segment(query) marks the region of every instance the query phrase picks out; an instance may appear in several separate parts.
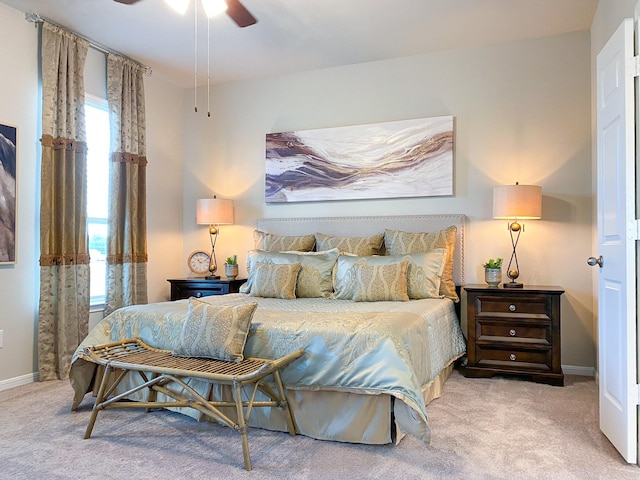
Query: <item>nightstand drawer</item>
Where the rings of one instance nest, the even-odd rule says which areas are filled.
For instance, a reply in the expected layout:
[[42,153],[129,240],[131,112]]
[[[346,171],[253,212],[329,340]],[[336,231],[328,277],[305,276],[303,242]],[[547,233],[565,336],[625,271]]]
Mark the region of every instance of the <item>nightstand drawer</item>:
[[476,355],[478,359],[477,366],[486,367],[531,370],[540,371],[551,371],[550,367],[552,359],[550,349],[546,350],[530,350],[508,349],[496,348],[492,346],[476,345]]
[[181,298],[185,298],[194,297],[198,298],[206,296],[217,295],[223,295],[229,293],[229,285],[223,285],[212,285],[211,287],[194,289],[190,288],[180,288],[180,292]]
[[232,280],[226,279],[213,279],[194,278],[190,279],[169,279],[171,286],[171,300],[187,299],[191,297],[199,298],[207,296],[218,295],[223,295],[239,292],[239,287],[246,281],[242,279],[236,279]]
[[546,345],[551,345],[552,337],[552,330],[550,322],[532,322],[528,323],[513,321],[494,321],[487,319],[477,319],[476,324],[477,331],[476,342],[519,342]]
[[549,318],[551,306],[550,300],[546,297],[540,297],[534,296],[526,298],[477,296],[476,301],[476,314],[480,316],[484,315],[499,314],[509,315],[511,317],[523,315],[543,316]]

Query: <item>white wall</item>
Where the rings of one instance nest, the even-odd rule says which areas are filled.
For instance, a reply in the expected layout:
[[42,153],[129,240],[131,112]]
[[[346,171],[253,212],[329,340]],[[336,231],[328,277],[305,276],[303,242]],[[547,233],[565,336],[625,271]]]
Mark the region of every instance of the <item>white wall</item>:
[[37,114],[39,100],[37,62],[37,35],[33,25],[26,22],[19,11],[0,4],[0,61],[3,66],[0,81],[0,122],[18,127],[17,178],[17,261],[15,265],[0,266],[0,330],[4,330],[4,346],[0,350],[0,380],[26,375],[28,380],[37,367],[35,351],[38,300],[38,254],[39,248],[36,227],[37,220],[36,207],[39,196],[34,180],[39,162],[37,158],[38,128]]
[[[4,347],[0,349],[0,389],[32,380],[37,369],[37,318],[39,294],[39,240],[36,228],[39,208],[39,125],[38,56],[37,31],[32,24],[25,21],[21,12],[0,3],[0,61],[3,67],[0,77],[0,122],[18,126],[18,185],[17,189],[18,231],[17,264],[13,266],[0,266],[0,330],[4,330]],[[183,127],[181,114],[182,104],[182,90],[168,84],[155,76],[145,77],[147,116],[147,150],[149,163],[147,169],[148,271],[149,301],[169,300],[169,285],[165,279],[181,274],[183,244],[182,239],[182,149]]]
[[[220,259],[237,252],[243,264],[246,252],[252,247],[251,231],[258,217],[368,215],[452,212],[468,214],[471,222],[467,240],[466,263],[467,283],[483,282],[481,263],[490,257],[510,255],[511,246],[505,222],[491,220],[492,187],[517,182],[538,184],[543,186],[543,220],[527,222],[518,250],[524,283],[560,285],[567,290],[563,298],[563,365],[595,367],[591,273],[584,260],[591,254],[592,213],[590,103],[590,32],[577,33],[490,47],[445,52],[292,74],[271,78],[220,85],[212,89],[212,117],[193,113],[193,91],[184,94],[185,150],[184,201],[184,258],[192,249],[208,247],[206,228],[195,226],[195,199],[214,194],[236,200],[236,225],[224,227],[216,250]],[[302,204],[264,205],[264,134],[270,132],[379,122],[454,114],[455,118],[455,193],[453,197],[306,203]],[[200,89],[199,98],[206,98],[206,90]]]

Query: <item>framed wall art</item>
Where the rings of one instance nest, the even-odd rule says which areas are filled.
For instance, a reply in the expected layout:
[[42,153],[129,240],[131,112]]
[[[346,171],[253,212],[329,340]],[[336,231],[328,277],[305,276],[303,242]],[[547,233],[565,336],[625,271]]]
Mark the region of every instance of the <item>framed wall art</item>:
[[437,117],[332,128],[266,134],[265,202],[272,203],[415,197],[444,196],[453,195],[453,116]]
[[16,171],[17,161],[17,127],[0,123],[0,265],[5,264],[15,264],[16,260]]

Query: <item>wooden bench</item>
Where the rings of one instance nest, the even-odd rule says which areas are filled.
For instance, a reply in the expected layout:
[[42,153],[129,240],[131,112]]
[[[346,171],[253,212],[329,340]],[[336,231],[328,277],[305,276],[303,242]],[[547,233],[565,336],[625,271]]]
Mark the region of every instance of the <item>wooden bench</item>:
[[[108,344],[85,347],[82,355],[84,359],[105,367],[90,420],[84,438],[90,438],[99,410],[109,408],[142,408],[187,407],[195,409],[215,420],[240,432],[246,471],[252,469],[247,436],[247,427],[253,407],[281,407],[287,420],[289,433],[294,437],[296,429],[286,398],[279,370],[301,356],[304,350],[296,351],[276,360],[249,358],[237,363],[210,359],[174,357],[170,351],[155,349],[134,338]],[[143,383],[115,396],[110,396],[129,372],[138,372]],[[231,385],[234,401],[210,401],[213,384]],[[197,378],[210,383],[206,397],[201,395],[185,382],[189,378]],[[149,389],[148,401],[132,402],[127,400],[128,395],[143,389]],[[219,408],[236,406],[237,420],[233,420],[223,413]],[[166,387],[174,382],[184,389],[181,394]],[[270,401],[255,401],[257,390],[266,395]],[[272,373],[276,390],[263,380]],[[159,392],[174,400],[162,402],[156,400]],[[249,387],[248,400],[242,400],[243,387]],[[111,383],[109,378],[112,372],[117,374]]]

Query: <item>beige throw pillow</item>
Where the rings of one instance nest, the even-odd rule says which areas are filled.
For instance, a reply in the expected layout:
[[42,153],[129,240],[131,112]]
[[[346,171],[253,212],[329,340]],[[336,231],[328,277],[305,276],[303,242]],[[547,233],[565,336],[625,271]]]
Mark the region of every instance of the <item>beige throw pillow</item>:
[[258,230],[254,230],[254,249],[273,252],[290,251],[292,250],[304,252],[311,251],[314,249],[315,241],[314,235],[290,236],[283,236],[260,231]]
[[384,236],[384,234],[378,234],[367,237],[336,237],[327,235],[320,233],[315,234],[316,249],[320,251],[336,248],[343,254],[349,254],[363,256],[374,255],[378,253],[381,247]]
[[408,260],[385,265],[377,265],[361,264],[357,263],[353,265],[353,294],[352,299],[357,302],[398,301],[409,301],[409,297],[407,293],[407,276]]
[[257,250],[249,251],[247,258],[247,269],[249,276],[246,286],[242,287],[241,293],[250,293],[254,281],[252,265],[256,262],[278,264],[286,264],[301,263],[296,285],[296,297],[305,298],[330,297],[333,292],[333,269],[339,254],[337,248],[328,251],[316,252],[268,252]]
[[292,299],[296,298],[295,291],[297,278],[301,265],[300,263],[286,264],[274,264],[258,262],[252,265],[252,269],[253,281],[251,287],[250,296],[271,298]]
[[459,299],[455,289],[455,285],[453,279],[453,267],[455,247],[455,241],[457,229],[454,225],[439,231],[428,233],[415,233],[391,230],[385,230],[384,238],[386,250],[388,255],[403,255],[420,252],[425,252],[437,248],[445,248],[447,252],[446,259],[440,286],[440,294],[457,302]]
[[238,362],[243,360],[243,352],[253,315],[257,307],[257,303],[251,303],[229,306],[213,305],[197,300],[193,297],[189,299],[188,313],[179,338],[177,347],[173,352],[173,356],[184,357],[199,357]]

